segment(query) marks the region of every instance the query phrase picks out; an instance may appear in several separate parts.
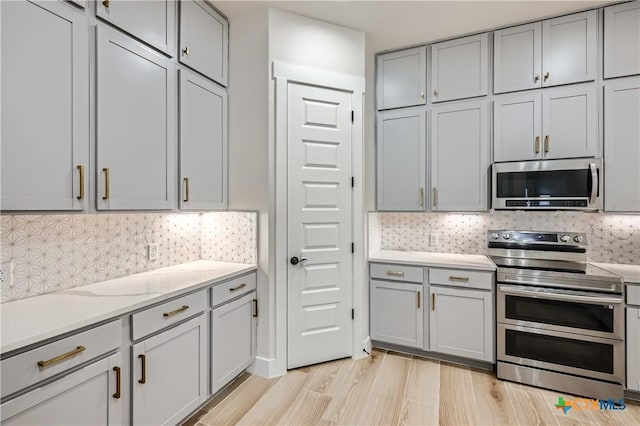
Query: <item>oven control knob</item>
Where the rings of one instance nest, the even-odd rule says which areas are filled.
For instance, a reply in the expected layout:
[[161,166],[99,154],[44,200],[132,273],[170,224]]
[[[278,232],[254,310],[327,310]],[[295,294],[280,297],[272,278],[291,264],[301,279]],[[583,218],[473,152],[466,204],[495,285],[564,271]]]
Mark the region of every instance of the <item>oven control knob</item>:
[[504,233],[503,235],[502,233],[502,238],[506,240],[509,240],[511,237],[512,236],[508,233]]
[[493,233],[491,236],[491,238],[495,240],[499,239],[500,235],[497,233]]
[[574,236],[573,240],[577,243],[582,243],[584,240],[583,236],[577,235],[575,236]]
[[566,242],[565,243],[570,241],[571,239],[572,238],[568,235],[562,235],[564,236],[560,236],[562,237],[560,238],[562,242]]

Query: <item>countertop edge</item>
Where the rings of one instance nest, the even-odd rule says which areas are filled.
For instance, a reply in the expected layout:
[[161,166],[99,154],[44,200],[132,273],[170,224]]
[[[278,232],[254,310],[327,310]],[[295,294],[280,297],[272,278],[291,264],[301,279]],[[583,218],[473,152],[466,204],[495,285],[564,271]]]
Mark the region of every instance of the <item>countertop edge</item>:
[[[447,262],[432,260],[421,260],[394,258],[392,256],[386,257],[382,257],[374,255],[367,258],[367,262],[382,263],[390,263],[408,265],[445,268],[458,269],[463,269],[494,272],[498,269],[486,255],[472,255],[485,257],[489,264],[485,265],[474,263],[468,263],[463,261],[455,262]],[[428,256],[428,252],[423,252]],[[460,254],[460,256],[465,256],[464,254]]]

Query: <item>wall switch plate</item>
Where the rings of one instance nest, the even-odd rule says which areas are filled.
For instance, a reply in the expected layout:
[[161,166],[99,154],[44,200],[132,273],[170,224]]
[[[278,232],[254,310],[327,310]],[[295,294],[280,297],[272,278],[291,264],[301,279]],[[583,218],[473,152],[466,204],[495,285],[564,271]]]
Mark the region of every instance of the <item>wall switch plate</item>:
[[432,246],[437,246],[438,244],[438,234],[431,233],[429,237],[429,245]]
[[158,260],[159,256],[159,250],[158,243],[150,243],[147,245],[148,251],[148,260],[150,261],[154,261]]
[[0,264],[0,285],[6,285],[11,286],[13,283],[13,262],[4,262]]

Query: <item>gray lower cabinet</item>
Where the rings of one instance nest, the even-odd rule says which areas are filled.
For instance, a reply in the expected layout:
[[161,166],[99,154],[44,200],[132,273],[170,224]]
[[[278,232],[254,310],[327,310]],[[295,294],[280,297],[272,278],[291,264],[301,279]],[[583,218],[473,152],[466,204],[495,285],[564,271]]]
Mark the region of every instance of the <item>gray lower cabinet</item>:
[[467,289],[435,286],[430,285],[430,311],[429,319],[430,329],[429,336],[430,342],[429,349],[434,352],[452,355],[489,362],[494,362],[494,337],[493,301],[492,292]]
[[3,210],[82,210],[87,209],[89,152],[89,57],[87,19],[84,13],[73,6],[60,1],[36,2],[21,0],[0,2],[1,16],[1,45],[2,127],[1,131],[2,149],[0,164],[1,173],[0,204]]
[[149,425],[176,424],[201,405],[208,396],[207,390],[208,376],[206,339],[207,322],[206,315],[202,314],[196,317],[156,335],[148,338],[132,346],[132,424],[137,425]]
[[424,345],[424,316],[423,285],[403,282],[384,281],[373,278],[370,282],[370,319],[371,327],[370,334],[372,340],[422,349]]
[[212,79],[225,87],[228,79],[228,21],[208,4],[201,0],[180,0],[180,9],[179,48],[178,58],[181,63]]
[[379,112],[377,119],[377,210],[384,211],[424,211],[427,202],[425,190],[426,182],[426,113],[424,107],[414,107],[396,110]]
[[488,199],[487,195],[489,162],[489,140],[488,105],[486,101],[468,101],[434,107],[432,111],[431,128],[431,181],[432,185],[431,204],[433,211],[484,211],[488,209]]
[[3,425],[45,426],[92,425],[116,426],[124,423],[122,416],[122,400],[125,394],[119,385],[118,375],[123,374],[121,370],[121,354],[117,353],[104,359],[97,361],[61,378],[1,404],[1,421]]
[[213,309],[211,313],[211,386],[210,393],[212,394],[218,391],[254,362],[256,351],[256,329],[257,303],[255,291],[242,297]]
[[121,210],[170,209],[175,206],[175,90],[175,69],[170,59],[147,48],[138,42],[116,31],[99,24],[97,30],[97,155],[96,203],[98,210]]
[[418,105],[424,105],[426,101],[426,57],[427,47],[421,47],[394,52],[377,56],[377,109],[380,110]]
[[636,308],[626,307],[627,317],[626,335],[627,357],[627,388],[636,391],[640,391],[640,308]]
[[640,211],[640,169],[638,165],[640,161],[640,122],[640,77],[635,77],[607,81],[605,85],[604,106],[604,151],[605,171],[604,188],[605,202],[604,206],[606,211],[633,212]]
[[120,28],[170,56],[175,56],[175,17],[177,0],[156,0],[152,1],[134,0],[110,0],[106,1],[98,0],[96,4],[96,16]]
[[640,1],[631,2],[610,6],[604,9],[604,78],[609,78],[640,74]]
[[227,92],[216,84],[185,70],[180,70],[179,96],[180,100],[179,116],[180,128],[179,148],[180,166],[180,209],[225,209],[227,205],[227,148],[228,144],[227,133]]

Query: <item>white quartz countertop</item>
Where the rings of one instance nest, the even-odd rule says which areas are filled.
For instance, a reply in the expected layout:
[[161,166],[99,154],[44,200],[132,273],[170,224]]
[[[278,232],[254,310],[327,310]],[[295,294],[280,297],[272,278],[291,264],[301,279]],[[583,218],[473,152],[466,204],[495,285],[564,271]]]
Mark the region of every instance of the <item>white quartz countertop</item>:
[[371,262],[379,262],[416,265],[436,267],[469,269],[491,271],[496,271],[496,265],[485,255],[458,254],[446,253],[439,253],[412,251],[388,250],[381,250],[370,255],[368,260]]
[[0,353],[4,354],[71,331],[110,319],[115,318],[144,307],[224,280],[256,269],[256,265],[201,260],[160,269],[52,293],[0,304]]
[[600,268],[617,275],[621,276],[626,284],[640,284],[640,265],[617,264],[605,263],[590,263],[593,265]]

